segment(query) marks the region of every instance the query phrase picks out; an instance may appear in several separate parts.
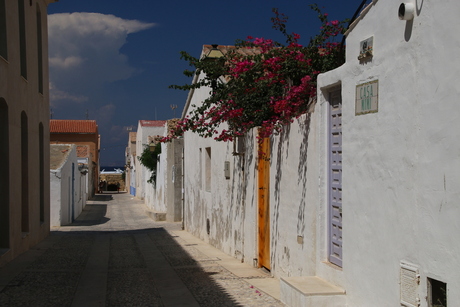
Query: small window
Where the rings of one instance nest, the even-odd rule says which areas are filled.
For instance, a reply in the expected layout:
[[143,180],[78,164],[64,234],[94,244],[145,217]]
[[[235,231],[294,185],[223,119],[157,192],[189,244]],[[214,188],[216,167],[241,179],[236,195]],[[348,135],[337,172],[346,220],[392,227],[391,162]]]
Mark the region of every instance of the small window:
[[21,207],[22,221],[21,219],[22,232],[25,233],[29,232],[29,166],[28,159],[29,161],[28,144],[28,118],[24,110],[21,114]]
[[9,145],[9,124],[8,107],[4,99],[0,97],[0,178],[2,178],[2,183],[0,186],[0,255],[10,247],[9,240],[10,235],[9,231],[10,227],[9,211],[10,201],[10,185],[9,187],[10,182],[9,178],[10,176]]
[[6,17],[6,13],[5,0],[0,0],[0,56],[4,58],[6,60],[8,59],[7,52],[7,34]]
[[199,148],[199,164],[198,185],[201,190],[203,188],[202,183],[202,173],[203,175],[202,166],[202,161],[203,157],[202,152],[202,148]]
[[42,16],[40,8],[38,4],[38,2],[36,8],[37,35],[37,39],[38,69],[38,89],[39,93],[43,94],[43,55],[42,34]]
[[26,41],[26,34],[25,13],[24,0],[18,0],[19,22],[19,27],[20,49],[20,60],[21,76],[27,79],[27,62]]
[[40,222],[42,225],[45,221],[45,154],[44,131],[44,127],[43,123],[39,123],[39,186],[40,192],[39,190],[40,195],[39,202]]
[[208,146],[205,150],[205,190],[209,192],[211,191],[211,148],[209,147]]
[[236,136],[233,142],[233,155],[236,156],[240,155],[244,155],[245,151],[245,137],[243,136]]
[[441,281],[436,280],[434,279],[428,278],[428,306],[431,307],[447,307],[447,284]]

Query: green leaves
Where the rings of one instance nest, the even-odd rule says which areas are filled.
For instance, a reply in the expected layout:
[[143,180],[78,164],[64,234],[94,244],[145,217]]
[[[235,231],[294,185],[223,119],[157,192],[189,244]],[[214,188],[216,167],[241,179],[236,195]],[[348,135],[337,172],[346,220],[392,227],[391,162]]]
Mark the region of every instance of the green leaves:
[[[345,31],[344,22],[328,21],[328,14],[323,14],[315,3],[310,8],[316,12],[322,24],[318,35],[311,39],[307,46],[303,46],[298,43],[301,35],[287,32],[286,23],[289,18],[274,8],[273,28],[281,32],[286,38],[286,45],[268,39],[248,37],[248,40],[238,40],[234,48],[226,48],[223,57],[211,60],[198,59],[185,52],[181,52],[181,58],[189,62],[190,66],[194,67],[194,71],[188,70],[184,71],[185,75],[191,77],[195,74],[203,74],[195,84],[181,86],[175,85],[169,86],[176,89],[187,90],[205,87],[211,88],[209,97],[190,110],[186,118],[179,122],[176,128],[167,139],[181,135],[186,131],[192,131],[204,137],[213,137],[217,140],[228,141],[247,132],[254,127],[260,127],[267,133],[272,133],[307,111],[308,102],[316,95],[316,80],[318,74],[335,68],[344,63],[345,57],[343,49],[335,39]],[[224,122],[228,125],[228,130],[219,129]]]
[[137,157],[141,164],[151,171],[152,173],[150,179],[146,182],[151,183],[155,183],[156,177],[156,172],[157,166],[158,156],[161,152],[161,144],[160,142],[155,145],[155,149],[152,153],[152,150],[151,152],[149,146],[145,146],[145,147],[141,155]]

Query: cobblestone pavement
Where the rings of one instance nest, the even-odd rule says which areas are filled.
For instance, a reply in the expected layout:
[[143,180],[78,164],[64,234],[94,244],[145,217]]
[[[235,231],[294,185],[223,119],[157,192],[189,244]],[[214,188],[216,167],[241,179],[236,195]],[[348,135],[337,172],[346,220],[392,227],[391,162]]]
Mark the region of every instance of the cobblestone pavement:
[[88,202],[86,208],[73,224],[54,229],[49,237],[39,244],[0,269],[0,306],[257,306],[284,306],[281,302],[252,286],[249,278],[241,278],[224,268],[216,257],[209,257],[176,234],[181,231],[179,223],[154,222],[145,214],[146,206],[140,201],[127,194],[98,194],[96,200]]

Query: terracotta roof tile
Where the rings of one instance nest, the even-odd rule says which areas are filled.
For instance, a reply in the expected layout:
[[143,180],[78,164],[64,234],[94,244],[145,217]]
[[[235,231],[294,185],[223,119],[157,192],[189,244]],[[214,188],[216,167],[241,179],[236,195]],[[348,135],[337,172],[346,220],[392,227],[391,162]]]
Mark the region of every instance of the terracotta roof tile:
[[146,127],[161,127],[165,125],[166,121],[167,120],[141,120],[139,121],[141,125],[141,126]]
[[98,127],[95,120],[50,120],[50,133],[80,133],[89,134],[98,133]]
[[[250,47],[239,47],[228,45],[229,46],[222,45],[218,45],[217,48],[224,54],[228,53],[231,49],[232,50],[236,49],[237,52],[243,55],[254,55],[262,53],[260,48]],[[213,47],[212,45],[203,45],[202,53],[202,57],[208,54],[209,52]]]

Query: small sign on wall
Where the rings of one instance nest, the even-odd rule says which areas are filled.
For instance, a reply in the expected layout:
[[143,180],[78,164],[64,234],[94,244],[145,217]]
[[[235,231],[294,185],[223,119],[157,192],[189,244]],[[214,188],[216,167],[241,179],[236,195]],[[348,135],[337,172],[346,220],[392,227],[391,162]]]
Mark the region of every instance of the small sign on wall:
[[378,80],[373,81],[362,84],[356,86],[356,94],[355,111],[355,115],[361,115],[370,113],[374,113],[378,112]]
[[373,37],[371,37],[367,39],[360,42],[360,54],[359,52],[358,60],[364,60],[370,58],[372,58],[373,54]]

